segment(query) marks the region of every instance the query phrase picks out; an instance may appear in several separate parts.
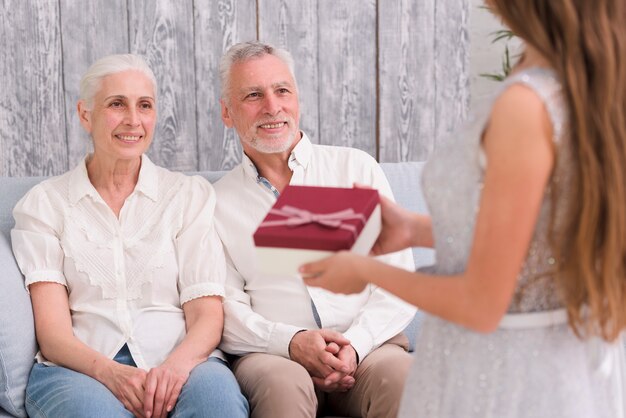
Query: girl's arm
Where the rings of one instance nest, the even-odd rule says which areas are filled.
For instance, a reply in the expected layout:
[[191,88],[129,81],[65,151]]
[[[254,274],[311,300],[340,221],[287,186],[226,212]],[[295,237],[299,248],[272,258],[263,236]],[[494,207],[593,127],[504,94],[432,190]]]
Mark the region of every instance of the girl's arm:
[[434,276],[403,271],[368,258],[342,253],[321,261],[303,266],[301,270],[308,285],[319,286],[341,293],[350,293],[362,290],[367,282],[373,283],[430,313],[478,331],[489,332],[495,329],[509,306],[519,273],[527,252],[554,163],[555,153],[552,140],[552,129],[547,111],[541,99],[530,89],[521,85],[514,85],[502,94],[494,106],[489,124],[482,140],[488,161],[470,255],[465,272],[451,276]]

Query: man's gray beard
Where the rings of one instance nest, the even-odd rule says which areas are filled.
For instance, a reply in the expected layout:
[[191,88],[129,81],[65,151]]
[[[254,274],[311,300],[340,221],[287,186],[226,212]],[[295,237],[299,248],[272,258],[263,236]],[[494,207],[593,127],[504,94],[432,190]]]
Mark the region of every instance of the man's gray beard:
[[267,154],[278,153],[284,152],[290,149],[294,142],[296,137],[297,132],[293,132],[290,136],[289,140],[283,141],[279,147],[276,147],[273,143],[268,144],[264,144],[261,140],[260,142],[257,138],[253,138],[249,145],[256,150],[261,153]]

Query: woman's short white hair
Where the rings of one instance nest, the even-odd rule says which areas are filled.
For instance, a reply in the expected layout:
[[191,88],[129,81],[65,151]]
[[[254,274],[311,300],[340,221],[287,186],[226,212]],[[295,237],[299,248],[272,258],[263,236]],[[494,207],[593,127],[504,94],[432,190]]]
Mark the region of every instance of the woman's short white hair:
[[287,50],[257,41],[249,41],[232,45],[221,58],[219,67],[221,87],[221,98],[228,103],[230,92],[230,74],[233,65],[239,62],[244,62],[255,58],[259,58],[265,55],[271,55],[275,56],[285,63],[297,86],[294,70],[294,61],[292,56]]
[[85,101],[87,108],[92,109],[94,98],[100,88],[103,78],[109,75],[129,70],[136,70],[144,73],[153,84],[155,97],[157,93],[157,82],[153,72],[145,61],[141,56],[132,54],[115,54],[102,57],[91,65],[84,74],[80,82],[80,99]]

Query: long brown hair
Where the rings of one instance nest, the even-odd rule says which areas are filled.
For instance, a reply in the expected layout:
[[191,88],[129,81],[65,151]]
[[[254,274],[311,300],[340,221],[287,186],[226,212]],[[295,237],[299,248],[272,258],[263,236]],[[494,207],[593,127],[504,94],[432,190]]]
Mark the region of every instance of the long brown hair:
[[626,0],[491,0],[496,12],[516,35],[539,51],[551,64],[561,81],[569,115],[567,133],[571,142],[576,171],[573,175],[574,196],[570,197],[566,230],[553,242],[555,253],[560,255],[560,267],[557,280],[567,308],[570,325],[579,336],[596,335],[613,342],[626,327]]

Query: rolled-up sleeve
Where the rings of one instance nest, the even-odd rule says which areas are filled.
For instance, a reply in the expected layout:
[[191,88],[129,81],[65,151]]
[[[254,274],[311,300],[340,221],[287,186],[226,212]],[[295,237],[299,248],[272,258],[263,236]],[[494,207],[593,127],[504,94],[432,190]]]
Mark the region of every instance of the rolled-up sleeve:
[[15,258],[21,271],[25,277],[25,285],[27,290],[30,285],[37,282],[52,282],[67,286],[66,278],[63,272],[64,254],[59,238],[60,234],[59,230],[63,216],[59,209],[55,209],[44,188],[39,185],[32,189],[18,202],[13,211],[15,225],[11,233],[12,246]]
[[188,199],[183,206],[183,225],[176,239],[176,248],[179,267],[179,279],[180,301],[181,305],[193,299],[205,296],[218,296],[223,297],[225,293],[224,287],[226,272],[224,255],[221,243],[215,230],[214,222],[215,200],[215,193],[210,183],[199,176],[189,177],[185,184],[186,192],[182,194]]

